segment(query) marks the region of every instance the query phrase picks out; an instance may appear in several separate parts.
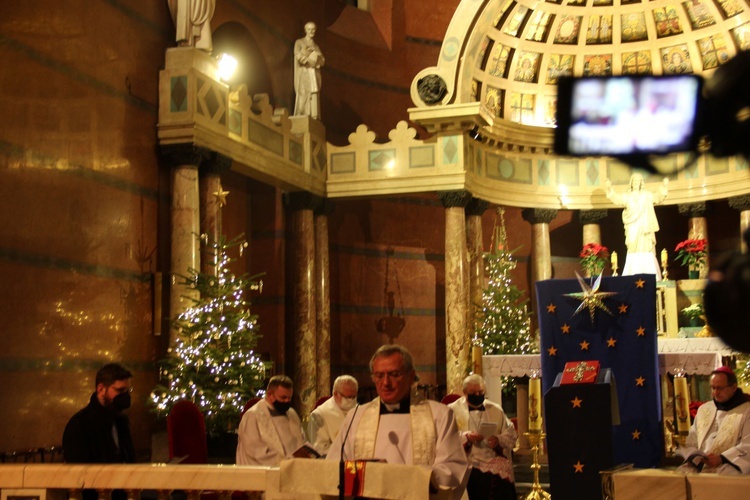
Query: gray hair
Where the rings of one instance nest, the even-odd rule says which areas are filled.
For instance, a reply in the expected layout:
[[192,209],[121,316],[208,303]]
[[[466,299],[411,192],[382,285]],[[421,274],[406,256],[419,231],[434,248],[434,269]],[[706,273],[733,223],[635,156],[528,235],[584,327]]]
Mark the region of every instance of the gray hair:
[[474,384],[479,385],[482,391],[486,391],[486,388],[483,377],[478,374],[472,374],[463,379],[462,392],[466,392],[468,385]]
[[413,359],[409,351],[404,346],[396,344],[387,344],[389,345],[384,345],[377,349],[371,358],[369,365],[370,370],[372,373],[375,359],[379,357],[386,357],[395,354],[401,354],[403,359],[403,367],[406,372],[410,372],[414,371]]
[[343,385],[352,385],[357,392],[358,390],[358,384],[357,379],[350,375],[341,375],[335,379],[332,388],[332,392],[339,392]]

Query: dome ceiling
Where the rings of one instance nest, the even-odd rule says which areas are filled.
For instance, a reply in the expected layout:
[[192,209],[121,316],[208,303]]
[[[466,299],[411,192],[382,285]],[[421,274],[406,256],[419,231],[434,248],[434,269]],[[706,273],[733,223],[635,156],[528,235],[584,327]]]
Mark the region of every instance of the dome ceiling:
[[706,76],[741,50],[750,50],[750,0],[658,0],[646,2],[629,0],[562,0],[558,1],[490,0],[482,10],[468,39],[458,80],[457,102],[481,102],[493,116],[522,124],[551,127],[555,125],[556,83],[561,75],[591,76],[625,74],[673,74],[694,73]]

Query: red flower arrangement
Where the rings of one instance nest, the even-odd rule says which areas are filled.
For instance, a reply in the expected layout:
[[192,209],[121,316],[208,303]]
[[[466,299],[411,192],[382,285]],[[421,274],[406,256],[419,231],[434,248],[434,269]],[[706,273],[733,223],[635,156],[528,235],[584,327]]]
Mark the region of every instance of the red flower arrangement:
[[606,262],[610,256],[608,248],[597,243],[589,243],[584,246],[579,255],[581,258],[581,266],[585,272],[592,276],[601,273],[603,270]]
[[691,268],[697,268],[706,263],[707,253],[707,243],[706,239],[689,239],[681,242],[674,248],[677,253],[675,258],[681,265],[690,267]]

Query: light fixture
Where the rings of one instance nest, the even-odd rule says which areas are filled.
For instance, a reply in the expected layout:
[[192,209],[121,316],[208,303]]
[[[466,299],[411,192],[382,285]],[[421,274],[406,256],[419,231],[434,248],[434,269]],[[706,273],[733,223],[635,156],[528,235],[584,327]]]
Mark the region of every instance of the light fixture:
[[227,82],[231,77],[234,73],[237,67],[238,63],[237,59],[230,55],[226,53],[221,53],[218,58],[218,64],[219,78],[223,81]]

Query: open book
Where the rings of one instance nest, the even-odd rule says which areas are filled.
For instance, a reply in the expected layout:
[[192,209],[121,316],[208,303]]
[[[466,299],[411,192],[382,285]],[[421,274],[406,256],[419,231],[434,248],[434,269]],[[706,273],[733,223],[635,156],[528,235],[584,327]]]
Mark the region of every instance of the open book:
[[686,463],[699,472],[703,469],[707,455],[698,448],[690,447],[678,447],[675,451],[676,454],[684,459]]
[[321,454],[316,451],[310,443],[304,443],[300,448],[295,451],[292,455],[297,458],[320,458]]

